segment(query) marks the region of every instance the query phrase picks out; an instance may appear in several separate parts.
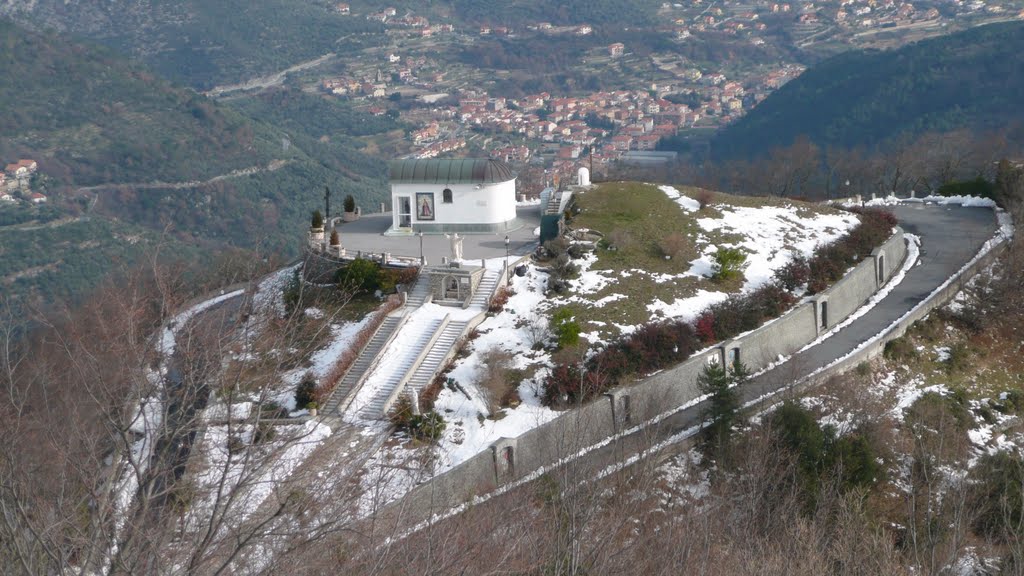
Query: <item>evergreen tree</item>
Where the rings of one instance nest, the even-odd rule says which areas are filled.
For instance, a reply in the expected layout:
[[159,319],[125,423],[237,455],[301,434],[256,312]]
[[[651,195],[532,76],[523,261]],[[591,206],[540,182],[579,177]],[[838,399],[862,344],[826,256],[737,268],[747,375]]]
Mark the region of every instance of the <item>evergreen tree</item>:
[[710,395],[708,405],[703,414],[704,421],[710,421],[705,430],[706,437],[713,451],[719,451],[728,444],[732,433],[740,418],[739,413],[740,406],[738,394],[734,386],[738,374],[744,383],[749,377],[749,371],[737,361],[732,372],[718,363],[709,364],[705,366],[697,381],[700,391]]

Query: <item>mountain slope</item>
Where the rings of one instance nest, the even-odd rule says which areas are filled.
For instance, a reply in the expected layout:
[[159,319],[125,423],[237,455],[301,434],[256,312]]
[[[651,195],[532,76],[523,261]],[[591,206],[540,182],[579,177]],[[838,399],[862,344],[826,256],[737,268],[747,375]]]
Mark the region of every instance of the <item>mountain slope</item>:
[[[38,292],[41,297],[81,296],[119,260],[129,261],[140,252],[136,243],[169,230],[172,241],[190,244],[195,250],[174,250],[205,257],[229,246],[260,249],[286,257],[296,254],[310,209],[320,206],[324,185],[339,195],[352,194],[366,207],[386,196],[385,163],[379,158],[363,154],[353,134],[373,134],[396,128],[393,119],[376,118],[338,106],[320,111],[321,116],[342,119],[332,123],[282,124],[270,113],[262,120],[167,82],[103,48],[72,43],[56,35],[28,31],[0,21],[0,75],[17,80],[0,84],[0,161],[34,158],[40,166],[33,186],[50,198],[50,207],[0,205],[0,290],[20,294]],[[295,99],[309,109],[320,102],[313,95],[310,101]],[[270,100],[264,111],[278,110],[284,104]],[[73,284],[58,281],[62,276],[76,278]],[[286,88],[268,94],[290,94]],[[39,245],[44,232],[50,240]]]
[[341,52],[373,39],[383,27],[362,18],[349,18],[339,15],[328,2],[289,0],[215,0],[77,0],[73,3],[62,0],[0,0],[0,17],[7,17],[34,29],[53,29],[95,40],[145,62],[156,72],[200,89],[207,89],[216,84],[229,83],[276,71],[330,52]]
[[201,180],[232,170],[266,163],[280,154],[280,140],[275,131],[190,91],[177,88],[108,51],[66,42],[55,36],[22,30],[11,24],[0,22],[0,76],[17,80],[0,83],[0,135],[0,156],[38,156],[45,171],[62,184],[90,185],[119,182],[178,181]]
[[1024,22],[1012,22],[980,27],[944,37],[927,40],[892,51],[855,51],[838,56],[813,67],[775,92],[737,123],[725,129],[713,142],[714,153],[720,157],[754,156],[777,146],[790,144],[797,135],[806,135],[817,144],[846,146],[871,145],[901,134],[969,128],[993,128],[1024,119],[1018,99],[1024,88]]

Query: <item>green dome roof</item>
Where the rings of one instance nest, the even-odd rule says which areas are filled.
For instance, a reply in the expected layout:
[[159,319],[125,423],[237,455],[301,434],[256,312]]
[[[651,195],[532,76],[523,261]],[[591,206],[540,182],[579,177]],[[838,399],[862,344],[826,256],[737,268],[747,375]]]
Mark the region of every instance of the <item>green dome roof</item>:
[[510,181],[516,179],[516,174],[508,164],[502,161],[493,159],[405,159],[390,162],[390,183],[474,184],[490,184]]

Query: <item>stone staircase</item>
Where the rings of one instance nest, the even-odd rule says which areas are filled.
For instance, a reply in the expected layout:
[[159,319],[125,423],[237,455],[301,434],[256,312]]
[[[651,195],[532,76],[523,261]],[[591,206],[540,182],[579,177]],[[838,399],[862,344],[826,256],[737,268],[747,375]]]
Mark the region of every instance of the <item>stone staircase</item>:
[[558,214],[562,196],[561,193],[556,191],[552,193],[545,209],[545,214]]
[[431,289],[430,281],[428,277],[420,277],[408,294],[405,306],[410,309],[414,309],[424,304],[430,295]]
[[415,341],[401,350],[384,365],[378,365],[366,378],[372,378],[382,371],[386,374],[386,380],[364,405],[355,407],[359,418],[365,420],[373,420],[383,418],[386,409],[404,380],[407,373],[412,369],[421,353],[431,342],[444,320],[432,320]]
[[328,415],[338,415],[340,406],[347,399],[368,369],[372,366],[374,361],[405,319],[403,316],[388,316],[382,323],[374,335],[350,367],[325,405],[323,412]]
[[481,308],[486,311],[501,276],[499,270],[486,269],[479,285],[475,292],[469,307],[474,307]]
[[418,394],[429,385],[437,373],[443,368],[443,364],[452,352],[458,341],[466,330],[469,323],[468,321],[454,321],[448,323],[442,330],[430,349],[416,368],[406,384],[405,390],[415,390]]

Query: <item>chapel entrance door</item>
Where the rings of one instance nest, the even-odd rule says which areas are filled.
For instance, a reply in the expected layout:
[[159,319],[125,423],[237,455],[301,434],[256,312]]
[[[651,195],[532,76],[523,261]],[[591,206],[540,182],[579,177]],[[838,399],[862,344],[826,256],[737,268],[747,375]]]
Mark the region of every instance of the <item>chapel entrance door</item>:
[[412,204],[410,196],[398,196],[398,224],[399,228],[411,228],[412,216]]

